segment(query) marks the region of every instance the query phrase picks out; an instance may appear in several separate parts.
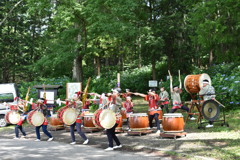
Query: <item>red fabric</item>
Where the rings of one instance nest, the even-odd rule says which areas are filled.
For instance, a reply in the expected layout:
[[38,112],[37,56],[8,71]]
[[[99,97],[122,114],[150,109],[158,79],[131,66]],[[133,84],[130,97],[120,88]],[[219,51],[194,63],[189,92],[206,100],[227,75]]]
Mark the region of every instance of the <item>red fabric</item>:
[[145,100],[149,102],[149,108],[152,109],[157,109],[158,108],[157,103],[159,101],[159,97],[156,93],[154,96],[148,95],[145,96]]
[[182,106],[182,104],[177,104],[179,103],[175,102],[174,101],[172,109],[180,109]]
[[102,96],[100,96],[99,104],[102,104],[103,98],[102,100]]
[[47,100],[44,100],[44,104],[47,104]]
[[43,125],[48,125],[48,121],[46,117],[44,119]]
[[89,109],[90,101],[85,101],[85,102],[82,109]]
[[10,106],[10,110],[18,110],[18,106],[12,105]]
[[129,112],[133,112],[132,108],[133,110],[133,103],[128,101],[125,101],[123,105],[124,107],[125,109],[126,107],[126,111]]
[[19,122],[16,124],[20,126],[23,124],[24,120],[21,118]]
[[78,115],[77,120],[76,118],[76,123],[82,123],[81,115]]
[[116,96],[112,96],[112,104],[116,104],[116,99],[117,97]]
[[130,98],[132,94],[130,93],[123,93],[122,96],[122,98],[125,98],[129,96]]
[[110,102],[112,101],[112,97],[110,95],[108,98],[109,103]]

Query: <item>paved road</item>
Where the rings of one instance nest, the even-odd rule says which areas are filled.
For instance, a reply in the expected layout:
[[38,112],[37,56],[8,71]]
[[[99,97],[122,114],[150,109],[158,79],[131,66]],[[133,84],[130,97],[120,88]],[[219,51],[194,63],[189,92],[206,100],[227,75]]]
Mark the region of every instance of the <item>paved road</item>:
[[126,160],[131,159],[129,160],[163,159],[156,156],[152,156],[141,154],[137,154],[132,152],[110,151],[107,152],[102,149],[96,148],[90,146],[84,145],[72,145],[64,143],[58,142],[45,142],[47,141],[36,142],[32,140],[26,140],[22,139],[18,140],[6,139],[0,139],[0,160],[41,160],[50,160],[57,159],[62,160],[81,159],[85,159],[90,160],[94,159],[115,160]]

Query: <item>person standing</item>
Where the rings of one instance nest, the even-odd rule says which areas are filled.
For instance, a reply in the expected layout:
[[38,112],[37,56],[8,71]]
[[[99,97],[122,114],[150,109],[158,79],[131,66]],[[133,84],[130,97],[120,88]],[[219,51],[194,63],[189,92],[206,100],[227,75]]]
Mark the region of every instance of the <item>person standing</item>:
[[72,108],[76,108],[78,115],[76,121],[76,122],[71,125],[70,126],[70,132],[72,140],[73,141],[69,144],[75,145],[73,144],[76,144],[75,134],[74,131],[76,125],[77,132],[81,137],[84,141],[83,144],[85,145],[89,143],[89,139],[86,137],[85,133],[81,131],[82,121],[81,112],[83,103],[82,105],[82,102],[80,100],[81,93],[80,92],[76,92],[73,96],[72,100],[71,100],[69,105],[68,103],[68,107]]
[[[122,146],[118,138],[115,133],[115,130],[119,123],[120,122],[119,119],[116,119],[116,121],[115,125],[111,128],[106,130],[106,132],[108,140],[108,148],[105,149],[105,151],[111,151],[115,149],[122,148]],[[111,106],[110,108],[113,112],[118,113],[119,113],[122,102],[122,100],[119,96],[119,94],[118,90],[114,89],[113,88],[112,93],[111,97],[112,97],[110,102]],[[113,139],[116,143],[116,146],[113,146]]]
[[[170,112],[170,113],[174,113],[175,112],[179,109],[185,110],[185,111],[189,112],[189,108],[183,105],[181,99],[180,95],[182,92],[182,85],[180,77],[180,70],[179,72],[179,81],[180,85],[178,86],[174,86],[174,88],[172,84],[173,80],[172,77],[169,73],[170,79],[170,87],[171,97],[173,101],[173,106],[171,111]],[[188,116],[190,116],[190,120],[195,120],[196,118],[191,115]]]
[[[53,136],[51,134],[47,129],[48,124],[47,115],[48,111],[47,113],[47,107],[45,103],[44,104],[45,100],[44,98],[40,98],[37,102],[36,110],[38,110],[42,112],[44,116],[44,121],[42,125],[38,126],[35,127],[36,134],[37,138],[35,141],[41,141],[40,130],[41,126],[42,128],[42,132],[43,130],[44,134],[48,136],[50,138],[46,141],[51,141],[53,140]],[[35,106],[32,107],[35,108]],[[34,103],[33,105],[35,105]]]
[[[208,83],[210,82],[206,79],[204,80],[203,81],[203,87],[200,89],[199,94],[201,96],[203,96],[203,100],[206,101],[211,99],[215,99],[216,95],[215,94],[215,88]],[[208,128],[213,127],[213,121],[209,121],[209,124],[205,127]]]
[[165,107],[166,113],[169,113],[168,105],[169,103],[169,95],[167,91],[166,91],[164,87],[161,87],[160,90],[161,91],[159,95],[160,100],[160,104],[163,111],[163,107],[164,109]]
[[149,125],[151,129],[153,126],[152,122],[153,120],[154,118],[157,126],[157,132],[155,133],[159,134],[161,133],[160,126],[160,122],[158,116],[159,118],[159,113],[155,112],[155,110],[156,112],[159,108],[157,104],[159,100],[159,98],[158,93],[157,95],[154,89],[151,89],[149,90],[147,95],[140,93],[134,93],[135,95],[143,97],[146,100],[144,101],[148,101],[149,109],[153,114],[154,115],[149,114],[148,116],[149,120]]

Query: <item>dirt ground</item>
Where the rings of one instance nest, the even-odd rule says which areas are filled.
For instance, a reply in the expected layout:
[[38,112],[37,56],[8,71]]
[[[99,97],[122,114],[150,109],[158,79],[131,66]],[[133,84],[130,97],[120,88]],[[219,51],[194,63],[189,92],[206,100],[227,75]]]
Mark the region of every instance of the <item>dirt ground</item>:
[[[121,151],[136,152],[145,152],[146,154],[155,155],[163,157],[172,157],[169,159],[218,159],[213,155],[209,155],[203,156],[202,151],[205,150],[213,150],[217,147],[222,147],[226,146],[230,143],[240,139],[240,131],[236,132],[201,132],[199,129],[199,132],[192,132],[188,130],[184,130],[187,132],[186,136],[177,137],[177,139],[171,138],[163,138],[158,134],[156,134],[156,128],[154,127],[151,133],[144,135],[129,135],[127,131],[128,127],[126,123],[124,123],[123,128],[124,132],[116,134],[123,145]],[[90,132],[82,128],[86,133],[86,135],[90,141],[89,145],[95,147],[104,149],[108,147],[108,143],[107,138],[104,131],[98,131]],[[70,132],[65,129],[60,130],[56,130],[49,125],[48,129],[50,129],[55,141],[60,141],[66,143],[70,143],[71,141]],[[25,124],[24,128],[27,134],[27,139],[36,140],[35,127]],[[0,138],[12,139],[14,136],[14,130],[12,127],[7,129],[0,131]],[[82,145],[83,141],[80,136],[75,133],[76,137],[77,145]],[[43,141],[47,140],[49,138],[41,132],[41,137]]]

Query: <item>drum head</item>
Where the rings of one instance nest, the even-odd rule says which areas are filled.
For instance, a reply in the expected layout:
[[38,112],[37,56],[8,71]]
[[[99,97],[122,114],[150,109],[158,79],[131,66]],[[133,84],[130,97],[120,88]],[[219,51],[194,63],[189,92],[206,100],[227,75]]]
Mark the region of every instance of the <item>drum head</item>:
[[43,124],[44,120],[44,116],[42,112],[36,111],[35,111],[32,116],[31,119],[31,121],[32,125],[37,126],[41,126]]
[[163,117],[182,117],[184,116],[180,113],[165,113]]
[[210,120],[208,121],[213,121],[217,119],[219,117],[220,111],[219,105],[216,101],[212,100],[208,100],[204,102],[203,105],[202,109],[202,113],[205,119]]
[[63,122],[68,125],[72,125],[74,122],[75,124],[75,122],[77,118],[77,114],[76,109],[72,108],[69,108],[65,110],[63,114],[63,118],[62,116],[63,120]]
[[21,118],[19,113],[14,111],[10,113],[8,119],[11,124],[17,124],[19,122]]
[[103,128],[108,129],[112,128],[115,124],[116,122],[116,116],[114,112],[112,110],[106,109],[107,110],[103,110],[100,115],[99,118],[100,123]]

